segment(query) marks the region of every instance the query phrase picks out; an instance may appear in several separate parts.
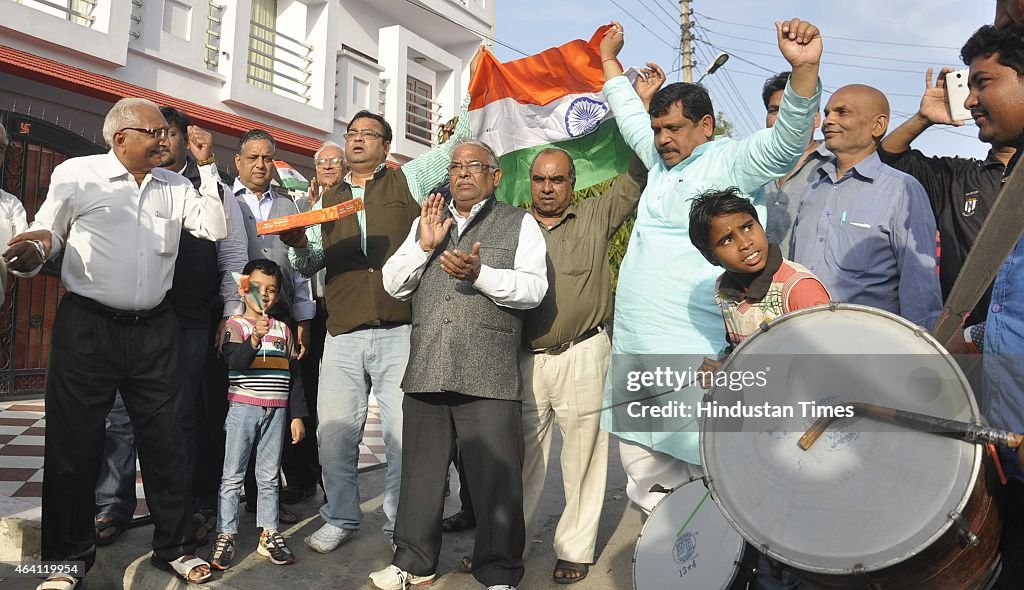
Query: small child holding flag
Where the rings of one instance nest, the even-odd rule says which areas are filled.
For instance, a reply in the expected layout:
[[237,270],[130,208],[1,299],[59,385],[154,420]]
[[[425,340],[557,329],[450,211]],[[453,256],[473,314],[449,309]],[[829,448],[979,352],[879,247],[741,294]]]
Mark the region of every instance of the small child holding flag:
[[227,570],[235,554],[234,542],[238,529],[239,498],[250,453],[256,446],[256,478],[258,487],[257,526],[263,528],[257,552],[279,565],[294,564],[295,558],[278,531],[279,476],[286,425],[290,414],[291,444],[299,443],[306,436],[302,419],[308,414],[298,369],[296,341],[287,325],[268,314],[278,298],[278,291],[283,276],[280,267],[270,259],[254,259],[245,266],[239,287],[246,304],[245,315],[228,319],[225,328],[223,354],[229,370],[228,413],[225,423],[226,440],[224,466],[219,494],[218,517],[218,536],[209,558],[212,568]]

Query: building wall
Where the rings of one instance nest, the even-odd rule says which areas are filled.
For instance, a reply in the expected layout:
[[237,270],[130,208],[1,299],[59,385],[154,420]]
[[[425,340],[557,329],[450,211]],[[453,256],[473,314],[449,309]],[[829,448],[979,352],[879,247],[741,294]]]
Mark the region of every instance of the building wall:
[[[491,0],[277,0],[276,32],[297,39],[299,46],[276,35],[277,47],[270,58],[254,57],[262,65],[272,64],[274,80],[293,91],[261,87],[248,80],[252,7],[252,0],[98,0],[87,24],[30,0],[0,0],[0,44],[125,82],[183,98],[192,102],[259,121],[319,140],[339,139],[352,115],[361,108],[384,114],[397,130],[391,154],[400,163],[430,148],[405,138],[406,76],[412,71],[419,79],[432,78],[436,123],[443,123],[456,114],[468,81],[469,63],[481,39],[477,33],[490,34]],[[53,104],[53,110],[78,108],[73,93],[54,93],[30,84],[20,89],[16,83],[0,94],[0,104],[18,94]],[[297,71],[283,62],[298,64],[304,71]],[[101,111],[107,108],[101,104],[90,107]]]

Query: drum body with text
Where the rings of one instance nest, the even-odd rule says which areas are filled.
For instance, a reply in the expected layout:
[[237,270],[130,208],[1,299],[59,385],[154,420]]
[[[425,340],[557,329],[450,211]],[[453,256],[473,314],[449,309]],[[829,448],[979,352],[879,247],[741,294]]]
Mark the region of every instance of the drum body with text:
[[732,527],[712,500],[702,478],[696,478],[674,490],[658,503],[645,524],[637,543],[633,562],[634,588],[638,590],[663,590],[667,588],[689,588],[705,590],[729,590],[738,579],[745,545],[743,539]]
[[735,374],[760,371],[768,373],[764,387],[716,388],[710,393],[718,406],[791,408],[792,416],[707,416],[702,425],[701,453],[712,496],[727,520],[757,549],[792,568],[799,577],[827,587],[887,589],[891,588],[968,589],[979,587],[990,575],[997,556],[1000,523],[983,478],[982,447],[925,432],[918,432],[864,418],[842,418],[833,423],[819,441],[805,452],[796,442],[816,417],[848,402],[864,402],[968,422],[979,422],[979,412],[969,385],[953,358],[924,330],[892,314],[863,306],[835,304],[802,310],[780,318],[739,345],[722,368]]

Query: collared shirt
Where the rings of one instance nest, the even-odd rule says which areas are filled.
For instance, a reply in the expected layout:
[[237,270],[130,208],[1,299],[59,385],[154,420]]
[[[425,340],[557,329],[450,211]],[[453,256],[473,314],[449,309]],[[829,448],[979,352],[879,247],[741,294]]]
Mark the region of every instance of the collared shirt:
[[[448,169],[456,140],[470,137],[473,133],[468,113],[469,97],[468,93],[462,104],[455,130],[448,141],[435,147],[403,165],[402,170],[412,196],[420,205],[429,195],[429,191],[448,177]],[[307,247],[303,249],[289,248],[289,259],[296,270],[307,277],[312,276],[319,270],[325,268],[326,264],[324,255],[321,229],[319,224],[306,228]],[[365,209],[356,213],[360,234],[361,251],[366,252],[366,222]],[[351,183],[351,171],[345,175],[343,181],[349,185],[353,198],[363,198],[366,188]],[[318,200],[312,209],[322,209],[322,200]],[[376,169],[375,173],[380,171],[386,165],[382,162]]]
[[797,214],[801,197],[812,182],[818,179],[817,168],[833,156],[821,141],[815,141],[816,146],[796,169],[792,171],[781,186],[782,178],[764,185],[764,198],[767,211],[764,226],[768,242],[781,245],[784,255],[789,255],[788,249],[791,239],[793,222]]
[[[6,224],[0,231],[0,239],[4,245],[12,237],[26,231],[27,227],[27,214],[20,200],[12,194],[0,189],[0,223]],[[0,259],[0,304],[5,298],[8,275],[5,264]]]
[[916,324],[930,328],[934,325],[942,308],[941,293],[936,270],[935,247],[936,225],[923,187],[912,177],[883,164],[875,152],[838,178],[835,159],[819,167],[819,178],[804,194],[793,231],[792,258],[805,266],[825,284],[836,301],[866,305],[892,312]]
[[[940,235],[942,252],[939,258],[940,278],[943,300],[948,296],[969,252],[1003,185],[1006,175],[1006,166],[990,152],[984,160],[955,157],[929,157],[916,150],[909,150],[899,154],[892,154],[880,149],[879,156],[883,162],[914,177],[922,184],[928,195]],[[972,325],[985,320],[991,295],[991,285],[972,312],[965,324]]]
[[[715,355],[727,344],[721,316],[714,297],[714,283],[720,271],[706,260],[692,244],[688,234],[690,199],[705,190],[735,186],[752,199],[764,215],[762,186],[792,170],[808,144],[821,93],[820,81],[812,98],[799,97],[787,84],[776,125],[741,140],[720,139],[699,145],[688,158],[668,169],[656,151],[650,117],[626,76],[618,76],[605,83],[604,91],[624,139],[649,169],[648,182],[638,207],[637,218],[618,278],[613,336],[613,354],[688,354]],[[610,411],[602,414],[602,428],[627,439],[693,463],[700,463],[697,431],[680,433],[625,432],[615,428]],[[610,378],[606,385],[604,406],[611,407],[614,384]],[[699,401],[705,391],[699,390],[689,402]]]
[[[292,314],[296,321],[303,321],[312,319],[316,313],[316,305],[313,300],[310,279],[299,272],[292,272],[295,297],[291,304]],[[269,189],[261,195],[256,194],[242,184],[236,176],[232,189],[233,193],[241,196],[257,221],[264,221],[268,219],[275,199],[287,198]],[[279,236],[262,236],[262,239],[273,239],[280,240]]]
[[61,278],[67,290],[112,308],[128,311],[151,309],[160,303],[170,287],[182,228],[197,237],[212,240],[223,239],[227,234],[227,223],[217,187],[217,172],[214,164],[200,167],[201,187],[198,192],[187,179],[176,173],[154,167],[140,185],[112,152],[69,159],[57,166],[52,172],[48,194],[32,225],[31,230],[47,229],[54,236],[49,258],[53,259],[65,250]]
[[[495,269],[482,264],[477,280],[471,285],[498,305],[514,309],[528,309],[537,306],[543,298],[548,286],[545,260],[546,250],[544,238],[532,217],[524,214],[512,269]],[[403,243],[382,268],[382,277],[385,290],[398,300],[408,300],[412,295],[434,253],[421,250],[417,236],[419,224],[418,217],[413,223],[409,234]],[[472,207],[468,217],[463,217],[450,202],[448,208],[455,222],[453,229],[459,236],[487,201],[486,199]]]
[[567,343],[608,320],[612,315],[611,274],[607,255],[608,243],[625,220],[635,209],[646,181],[646,170],[641,166],[635,166],[638,178],[624,173],[602,196],[585,199],[574,205],[570,204],[556,223],[550,227],[540,220],[536,222],[546,242],[548,261],[548,291],[540,305],[526,312],[524,317],[523,340],[525,348],[534,350],[552,347]]

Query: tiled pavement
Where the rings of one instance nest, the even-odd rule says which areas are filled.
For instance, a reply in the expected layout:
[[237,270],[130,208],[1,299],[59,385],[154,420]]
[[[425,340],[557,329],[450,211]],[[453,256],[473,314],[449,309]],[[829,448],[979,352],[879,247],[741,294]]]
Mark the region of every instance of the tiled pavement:
[[[0,495],[26,502],[37,507],[41,505],[43,470],[45,421],[45,409],[42,399],[10,402],[0,402]],[[385,463],[385,451],[379,410],[375,401],[371,396],[368,416],[360,449],[359,470],[370,468]],[[141,474],[137,475],[136,492],[139,502],[136,514],[143,515],[149,513],[145,503]]]

